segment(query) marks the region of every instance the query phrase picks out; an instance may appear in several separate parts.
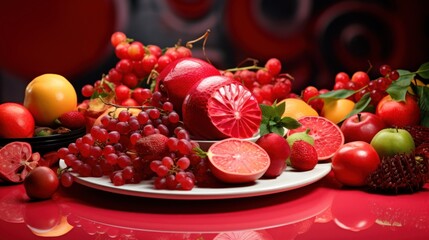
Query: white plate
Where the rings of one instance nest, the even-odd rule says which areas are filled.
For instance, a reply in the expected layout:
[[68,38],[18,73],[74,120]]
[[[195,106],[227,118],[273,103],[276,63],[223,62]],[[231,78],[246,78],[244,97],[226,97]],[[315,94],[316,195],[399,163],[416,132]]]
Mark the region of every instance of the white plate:
[[[149,180],[136,184],[126,184],[122,186],[114,186],[108,177],[104,176],[99,178],[91,177],[80,177],[75,174],[75,181],[80,184],[96,189],[114,193],[135,196],[155,198],[168,199],[196,200],[211,199],[220,199],[239,198],[266,195],[295,189],[306,186],[319,180],[328,174],[331,169],[331,163],[319,163],[313,170],[300,172],[296,171],[289,167],[278,177],[274,179],[260,179],[248,185],[231,185],[231,187],[219,188],[203,188],[195,187],[191,190],[187,191],[183,190],[161,190],[153,188],[153,183]],[[60,168],[66,167],[64,162],[60,159]]]

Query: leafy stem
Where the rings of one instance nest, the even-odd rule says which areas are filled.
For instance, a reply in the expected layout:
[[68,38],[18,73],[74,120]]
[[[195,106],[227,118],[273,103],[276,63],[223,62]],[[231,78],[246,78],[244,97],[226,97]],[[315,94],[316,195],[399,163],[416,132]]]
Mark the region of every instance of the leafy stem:
[[278,104],[275,101],[271,106],[269,105],[261,104],[260,106],[262,113],[262,121],[260,127],[260,135],[262,136],[268,133],[276,133],[282,136],[284,136],[286,129],[294,129],[300,127],[301,125],[296,119],[289,117],[284,117],[282,116],[285,110],[286,103],[282,102]]

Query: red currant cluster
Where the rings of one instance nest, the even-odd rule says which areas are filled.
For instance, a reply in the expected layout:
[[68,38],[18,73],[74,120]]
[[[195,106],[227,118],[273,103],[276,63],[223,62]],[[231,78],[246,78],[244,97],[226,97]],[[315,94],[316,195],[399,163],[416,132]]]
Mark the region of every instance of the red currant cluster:
[[123,106],[133,106],[142,105],[146,99],[149,91],[150,85],[154,72],[161,72],[163,68],[171,62],[177,59],[187,57],[191,57],[192,53],[190,49],[184,46],[169,47],[163,51],[159,46],[153,45],[144,45],[139,41],[130,39],[122,32],[114,32],[111,37],[111,43],[114,48],[116,57],[119,59],[115,66],[109,70],[107,74],[100,80],[95,82],[94,85],[88,84],[82,87],[81,92],[84,97],[91,97],[95,92],[100,93],[114,93],[115,98],[113,102]]
[[383,65],[378,69],[381,76],[371,81],[370,78],[366,72],[360,71],[355,72],[350,79],[349,75],[347,73],[341,72],[336,75],[335,80],[334,90],[343,89],[353,90],[357,92],[351,97],[353,101],[357,102],[361,99],[363,95],[369,93],[370,95],[372,105],[376,106],[379,101],[385,96],[388,95],[386,91],[392,82],[398,79],[399,75],[398,71],[394,70],[388,65]]
[[288,97],[291,95],[293,77],[288,74],[281,73],[282,66],[280,61],[276,58],[270,58],[261,69],[260,66],[256,71],[252,71],[252,69],[243,69],[233,72],[227,70],[224,74],[233,78],[243,83],[247,88],[251,90],[254,95],[257,99],[259,103],[270,105],[275,101],[279,101]]

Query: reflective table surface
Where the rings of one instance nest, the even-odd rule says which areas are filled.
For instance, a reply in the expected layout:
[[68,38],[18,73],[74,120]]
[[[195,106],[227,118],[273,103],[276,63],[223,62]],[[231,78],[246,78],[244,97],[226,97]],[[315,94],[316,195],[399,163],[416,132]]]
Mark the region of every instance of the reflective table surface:
[[330,173],[319,181],[298,189],[263,196],[229,199],[203,200],[179,200],[157,199],[116,194],[95,189],[75,183],[69,188],[60,188],[52,199],[41,201],[30,201],[25,193],[23,184],[13,185],[0,184],[0,239],[75,239],[79,240],[92,239],[193,239],[197,240],[216,239],[268,239],[372,239],[376,237],[382,239],[429,239],[429,184],[426,184],[423,190],[412,194],[388,195],[370,193],[360,189],[344,188],[337,184]]

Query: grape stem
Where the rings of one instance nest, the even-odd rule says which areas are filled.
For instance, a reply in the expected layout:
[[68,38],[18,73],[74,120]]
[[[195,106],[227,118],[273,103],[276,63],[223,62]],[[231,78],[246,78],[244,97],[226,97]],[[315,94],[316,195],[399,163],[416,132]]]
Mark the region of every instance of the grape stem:
[[201,40],[203,40],[203,44],[202,47],[203,53],[206,58],[206,59],[211,65],[211,62],[209,58],[207,57],[206,53],[205,48],[207,41],[208,38],[211,31],[210,29],[207,29],[205,33],[201,36],[196,39],[188,41],[185,46],[190,49],[194,48],[193,47],[193,44]]

